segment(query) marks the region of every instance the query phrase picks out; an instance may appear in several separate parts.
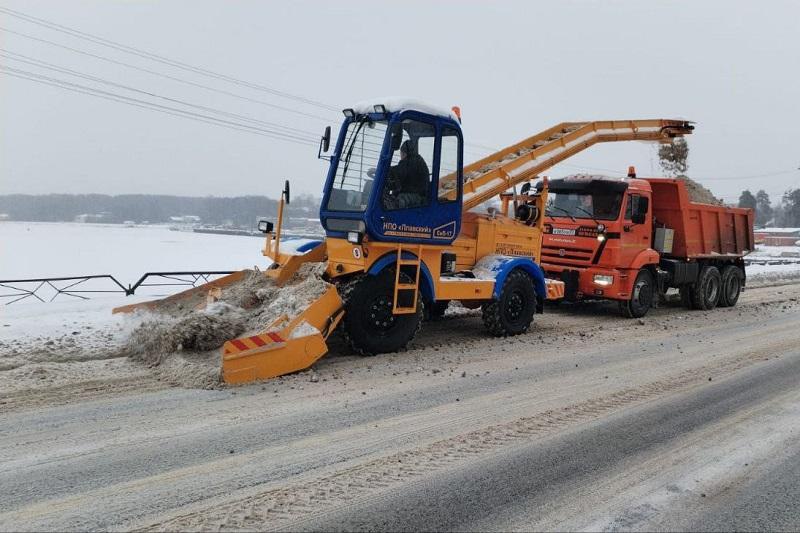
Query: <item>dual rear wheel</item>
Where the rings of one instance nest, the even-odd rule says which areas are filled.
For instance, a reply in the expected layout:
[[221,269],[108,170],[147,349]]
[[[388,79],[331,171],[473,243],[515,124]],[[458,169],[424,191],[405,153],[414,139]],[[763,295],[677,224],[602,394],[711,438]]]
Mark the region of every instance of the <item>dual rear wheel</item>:
[[741,268],[735,265],[726,265],[721,271],[715,266],[709,265],[702,267],[696,283],[681,288],[681,295],[683,303],[690,309],[703,310],[711,310],[717,307],[730,307],[736,305],[744,284],[744,273]]

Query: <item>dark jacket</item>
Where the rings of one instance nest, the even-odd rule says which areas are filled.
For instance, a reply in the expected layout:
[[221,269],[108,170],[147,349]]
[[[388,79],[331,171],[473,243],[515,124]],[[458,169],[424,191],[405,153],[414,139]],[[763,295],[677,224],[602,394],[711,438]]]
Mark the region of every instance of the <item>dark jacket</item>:
[[424,198],[427,198],[429,186],[429,169],[424,159],[418,154],[413,154],[404,159],[399,161],[397,165],[390,168],[388,180],[391,187],[397,193],[410,193],[419,195]]

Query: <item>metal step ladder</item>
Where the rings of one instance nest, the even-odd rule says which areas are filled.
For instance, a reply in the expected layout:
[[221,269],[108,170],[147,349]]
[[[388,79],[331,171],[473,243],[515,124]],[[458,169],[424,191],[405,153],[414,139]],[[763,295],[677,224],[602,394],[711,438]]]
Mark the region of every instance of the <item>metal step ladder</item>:
[[[392,310],[393,314],[412,314],[416,312],[417,308],[421,265],[422,245],[418,245],[412,258],[403,258],[404,247],[399,243],[397,250],[393,306]],[[401,272],[406,274],[414,280],[414,283],[401,282]],[[413,266],[413,272],[409,272]]]

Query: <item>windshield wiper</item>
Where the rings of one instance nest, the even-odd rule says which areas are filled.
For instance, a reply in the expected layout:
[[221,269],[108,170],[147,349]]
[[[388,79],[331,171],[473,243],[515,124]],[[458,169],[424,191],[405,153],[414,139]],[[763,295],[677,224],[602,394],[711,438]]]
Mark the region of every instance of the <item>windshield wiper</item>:
[[[563,208],[556,206],[552,205],[551,207],[550,205],[550,209],[554,209],[562,212],[568,216],[573,222],[577,222],[574,216],[567,210]],[[552,219],[552,215],[548,215],[551,216]]]
[[575,206],[576,209],[586,214],[599,226],[600,224],[593,214],[579,206]]
[[340,187],[343,186],[344,181],[347,171],[349,167],[350,160],[355,146],[355,142],[361,129],[362,129],[364,125],[369,119],[369,118],[365,116],[360,120],[358,125],[351,136],[349,144],[347,148],[347,153],[344,162],[344,167],[342,173],[342,177],[340,183]]

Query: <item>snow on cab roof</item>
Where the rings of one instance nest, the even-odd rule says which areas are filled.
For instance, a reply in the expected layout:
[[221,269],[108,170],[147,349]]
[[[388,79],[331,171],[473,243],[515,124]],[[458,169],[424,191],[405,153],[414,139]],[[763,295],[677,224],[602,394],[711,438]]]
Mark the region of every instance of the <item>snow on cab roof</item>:
[[374,105],[384,105],[388,112],[397,112],[407,110],[413,110],[435,115],[451,118],[454,120],[459,121],[458,117],[453,111],[446,108],[430,104],[417,99],[405,97],[385,97],[383,98],[374,98],[356,103],[352,108],[356,114],[361,114],[374,113]]

